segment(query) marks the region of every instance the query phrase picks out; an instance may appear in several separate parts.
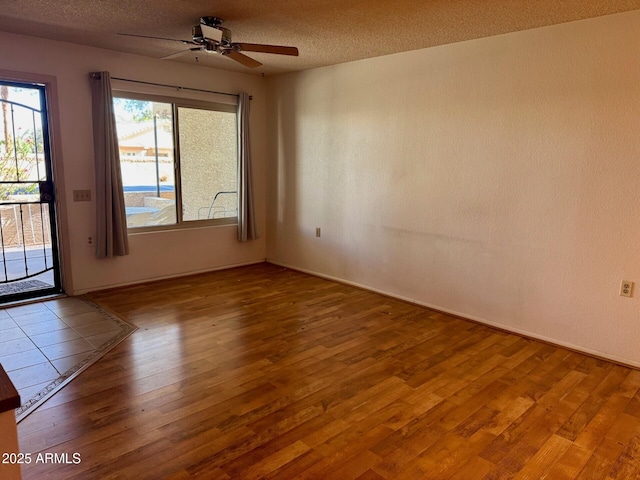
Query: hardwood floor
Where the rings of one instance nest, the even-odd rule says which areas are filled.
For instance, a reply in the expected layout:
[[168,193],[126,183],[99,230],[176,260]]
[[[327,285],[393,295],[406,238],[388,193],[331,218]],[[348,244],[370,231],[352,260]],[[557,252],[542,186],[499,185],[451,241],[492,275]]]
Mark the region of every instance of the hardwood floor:
[[[93,294],[90,298],[141,328],[18,425],[21,452],[68,453],[69,463],[35,463],[23,466],[24,479],[187,479],[447,479],[631,479],[640,478],[640,372],[364,291],[266,264]],[[80,453],[81,463],[73,464],[71,454]]]

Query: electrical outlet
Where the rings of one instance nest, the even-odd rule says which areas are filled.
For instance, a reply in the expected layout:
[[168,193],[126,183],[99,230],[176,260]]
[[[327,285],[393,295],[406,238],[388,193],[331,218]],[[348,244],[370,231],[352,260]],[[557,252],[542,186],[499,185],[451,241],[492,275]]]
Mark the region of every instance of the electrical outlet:
[[321,229],[320,227],[316,227],[316,237],[321,237]]
[[94,245],[94,241],[92,236],[88,236],[86,246],[88,247],[92,247]]
[[626,280],[622,280],[620,290],[620,296],[631,297],[632,297],[632,294],[634,282]]

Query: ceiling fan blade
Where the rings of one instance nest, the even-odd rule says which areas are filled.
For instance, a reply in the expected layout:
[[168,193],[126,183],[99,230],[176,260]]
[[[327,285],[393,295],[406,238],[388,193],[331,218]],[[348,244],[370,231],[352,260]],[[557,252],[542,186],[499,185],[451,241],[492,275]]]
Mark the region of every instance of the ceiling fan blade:
[[225,52],[224,51],[223,55],[231,59],[236,61],[249,68],[254,68],[258,67],[262,65],[261,63],[247,56],[246,56],[239,52],[233,50],[229,50]]
[[194,42],[189,40],[184,40],[162,37],[150,36],[134,34],[122,33],[118,33],[118,35],[123,36],[128,36],[142,38],[154,39],[161,40],[171,41],[184,43],[185,44],[194,44]]
[[166,60],[176,58],[188,52],[193,51],[197,51],[202,50],[202,47],[194,47],[196,48],[192,48],[180,51],[160,58],[163,60]]
[[248,43],[234,43],[233,45],[238,45],[241,51],[245,51],[265,53],[284,55],[297,56],[299,55],[298,49],[295,47],[280,46],[272,45],[268,45]]

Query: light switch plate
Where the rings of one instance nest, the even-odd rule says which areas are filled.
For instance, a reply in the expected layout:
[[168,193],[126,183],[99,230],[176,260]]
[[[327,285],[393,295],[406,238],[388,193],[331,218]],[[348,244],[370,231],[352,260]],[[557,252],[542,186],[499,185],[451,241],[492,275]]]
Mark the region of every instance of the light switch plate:
[[76,202],[82,202],[91,201],[91,191],[89,190],[73,190],[73,201]]

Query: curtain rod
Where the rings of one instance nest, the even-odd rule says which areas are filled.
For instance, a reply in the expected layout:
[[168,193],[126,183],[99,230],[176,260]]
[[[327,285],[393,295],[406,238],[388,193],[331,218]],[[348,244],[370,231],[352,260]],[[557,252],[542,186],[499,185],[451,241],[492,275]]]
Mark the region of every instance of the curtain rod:
[[[134,83],[150,85],[170,88],[174,88],[178,90],[184,90],[216,94],[230,96],[239,97],[239,95],[237,94],[201,89],[187,87],[183,87],[174,85],[143,81],[138,80],[134,80],[116,77],[111,77],[111,79],[116,80]],[[94,72],[89,75],[94,75],[99,74],[99,72]],[[250,95],[249,98],[251,100],[254,98]]]

